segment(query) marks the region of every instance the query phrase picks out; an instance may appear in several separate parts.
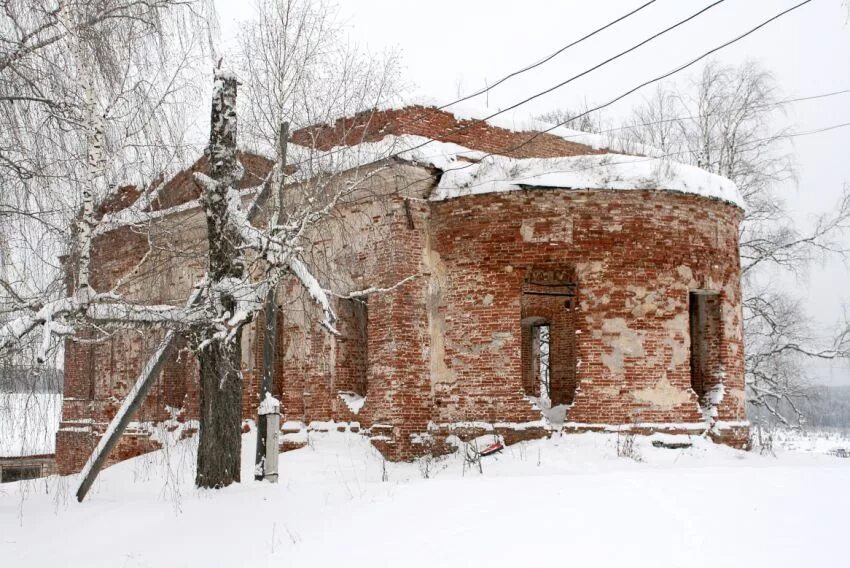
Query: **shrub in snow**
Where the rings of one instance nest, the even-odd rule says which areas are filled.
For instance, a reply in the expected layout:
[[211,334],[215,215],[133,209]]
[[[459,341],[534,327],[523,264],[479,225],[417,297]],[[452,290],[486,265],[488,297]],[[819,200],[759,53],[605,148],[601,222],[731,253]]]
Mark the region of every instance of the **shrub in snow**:
[[618,457],[623,457],[631,459],[637,462],[643,461],[639,452],[635,445],[636,438],[635,434],[629,434],[621,435],[618,431],[616,445],[617,453]]

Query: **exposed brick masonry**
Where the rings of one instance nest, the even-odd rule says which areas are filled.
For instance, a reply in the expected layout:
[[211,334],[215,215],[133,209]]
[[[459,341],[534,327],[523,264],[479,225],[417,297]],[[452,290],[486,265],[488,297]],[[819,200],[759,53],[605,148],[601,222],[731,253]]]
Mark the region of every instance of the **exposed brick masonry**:
[[[439,202],[426,200],[440,173],[401,162],[375,176],[365,198],[342,206],[334,220],[347,226],[344,233],[318,227],[312,261],[320,264],[328,284],[341,291],[391,285],[413,274],[418,277],[389,293],[370,296],[367,303],[338,301],[340,337],[333,338],[315,325],[313,306],[294,281],[281,287],[274,394],[282,400],[285,421],[355,421],[389,459],[407,459],[428,451],[441,451],[447,434],[475,435],[487,424],[511,441],[544,434],[540,414],[525,397],[537,392],[529,372],[531,323],[550,324],[552,402],[569,404],[568,429],[596,429],[609,425],[632,425],[636,430],[699,428],[703,421],[698,395],[722,378],[726,393],[718,409],[720,421],[733,424],[717,437],[740,446],[746,435],[744,408],[740,278],[737,242],[741,211],[733,205],[701,197],[654,190],[628,191],[536,189],[470,196]],[[204,218],[197,209],[167,216],[150,228],[121,228],[97,238],[94,249],[94,287],[107,290],[123,279],[124,296],[140,301],[181,303],[204,270]],[[57,439],[57,468],[64,473],[79,470],[159,338],[161,332],[126,331],[98,343],[67,342],[63,420]],[[360,116],[349,122],[294,133],[296,144],[315,139],[323,149],[344,141],[376,140],[387,134],[416,134],[493,152],[528,139],[530,133],[514,133],[475,121],[460,121],[440,110],[415,107]],[[166,420],[176,410],[180,421],[197,417],[197,363],[184,349],[172,357],[138,417],[139,422]],[[261,369],[264,320],[262,314],[243,335],[244,417],[253,418]],[[551,136],[541,136],[516,155],[541,157],[593,153],[589,148]],[[167,183],[157,196],[161,207],[183,203],[194,196],[188,172]],[[144,429],[127,434],[113,457],[116,461],[157,447]],[[337,394],[348,391],[367,396],[362,411],[354,415]],[[253,181],[265,178],[269,162],[245,155]],[[692,291],[708,292],[702,320],[692,317]],[[109,205],[113,210],[131,199],[118,197]]]

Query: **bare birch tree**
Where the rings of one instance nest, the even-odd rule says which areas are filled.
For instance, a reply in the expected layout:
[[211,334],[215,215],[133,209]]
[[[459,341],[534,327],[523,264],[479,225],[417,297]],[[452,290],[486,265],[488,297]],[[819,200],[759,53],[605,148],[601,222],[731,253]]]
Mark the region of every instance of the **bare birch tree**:
[[[243,328],[262,308],[263,302],[285,278],[296,281],[318,308],[322,325],[333,334],[335,317],[329,291],[315,276],[328,268],[317,266],[309,244],[318,232],[331,230],[321,224],[332,217],[336,208],[365,187],[376,168],[352,173],[358,161],[341,155],[328,156],[317,148],[300,146],[297,172],[287,179],[282,155],[248,207],[235,187],[245,173],[237,149],[237,91],[239,82],[235,74],[218,68],[215,74],[208,153],[211,168],[208,174],[194,174],[201,193],[199,202],[206,219],[206,246],[198,253],[205,259],[206,271],[191,298],[178,305],[148,303],[123,298],[118,285],[109,290],[97,290],[88,275],[97,269],[90,254],[93,237],[109,227],[93,213],[105,172],[123,163],[123,155],[104,143],[106,114],[88,97],[80,122],[88,166],[73,186],[82,195],[76,241],[78,276],[71,295],[44,302],[13,301],[12,316],[0,326],[0,350],[7,349],[38,332],[43,348],[56,336],[73,337],[93,326],[104,333],[124,329],[166,329],[189,337],[200,366],[201,410],[196,484],[200,487],[219,488],[240,480],[242,382],[240,337]],[[378,106],[392,81],[388,65],[364,66],[361,52],[329,49],[339,40],[339,35],[320,45],[326,59],[316,59],[296,41],[291,42],[288,20],[266,19],[265,38],[279,38],[267,44],[293,55],[274,60],[272,52],[245,51],[250,61],[248,87],[262,102],[248,107],[253,141],[279,138],[278,125],[285,120],[306,124],[342,113],[361,111]],[[326,31],[321,21],[302,16],[294,29],[297,37],[321,37]],[[272,102],[270,118],[262,121],[260,107]],[[269,56],[270,67],[258,70],[261,52]],[[141,373],[153,374],[158,367],[153,358]],[[126,402],[119,412],[123,421],[133,409]],[[268,5],[270,10],[297,6],[279,2]],[[164,341],[155,356],[157,362],[169,347]],[[265,225],[253,223],[259,213],[265,217]],[[312,15],[313,4],[297,4]],[[292,186],[284,204],[284,182]],[[319,25],[316,36],[307,28]]]
[[[0,327],[43,308],[65,296],[66,274],[59,257],[86,254],[83,235],[92,229],[92,212],[112,188],[149,180],[153,172],[174,168],[183,161],[187,147],[184,101],[190,100],[197,84],[194,68],[205,36],[197,2],[170,0],[0,0]],[[0,360],[18,376],[28,377],[32,394],[38,391],[41,377],[54,377],[53,368],[60,366],[62,339],[89,341],[88,337],[30,334],[17,337],[4,336]],[[27,437],[53,438],[55,432],[22,433]]]
[[245,95],[240,103],[246,147],[257,147],[271,153],[277,148],[280,125],[287,121],[293,130],[317,124],[331,123],[336,119],[370,110],[393,99],[400,87],[398,61],[393,53],[370,54],[347,40],[336,8],[327,2],[314,0],[256,0],[256,16],[243,24],[239,34],[239,47],[236,56]]
[[[91,280],[91,243],[99,222],[95,207],[118,188],[134,184],[142,187],[158,173],[181,167],[191,146],[185,137],[187,101],[194,101],[198,76],[194,68],[206,40],[198,2],[171,0],[130,0],[22,1],[3,1],[0,16],[0,157],[0,242],[4,243],[0,276],[0,353],[5,361],[27,369],[36,358],[41,364],[56,365],[55,354],[62,340],[91,341],[89,330],[106,339],[119,322],[157,326],[155,312],[136,306],[113,304],[107,300],[112,291],[94,291]],[[71,260],[69,266],[61,266],[59,256],[64,254]],[[65,298],[65,284],[69,282],[73,295]]]
[[[62,294],[64,278],[57,256],[76,250],[78,254],[87,254],[72,243],[70,227],[80,208],[85,212],[73,233],[82,235],[91,230],[94,203],[104,198],[108,188],[149,179],[152,173],[180,162],[183,144],[180,108],[194,82],[185,79],[193,62],[190,44],[195,41],[180,20],[191,16],[190,5],[173,0],[41,1],[6,0],[0,12],[0,188],[0,251],[0,286],[3,290],[0,312],[8,314],[21,306],[35,307]],[[178,49],[174,42],[177,33],[185,49]],[[86,272],[80,273],[85,286]]]
[[[346,41],[335,8],[324,2],[303,0],[261,0],[256,3],[256,17],[243,25],[239,35],[238,59],[246,96],[242,98],[245,138],[248,144],[261,149],[274,149],[276,160],[272,197],[267,207],[272,228],[294,222],[302,225],[305,212],[315,216],[319,209],[303,206],[318,196],[325,197],[314,202],[321,208],[331,203],[347,201],[356,192],[333,190],[330,195],[321,186],[331,181],[327,176],[330,164],[317,156],[315,145],[300,148],[298,163],[287,180],[287,137],[289,129],[334,122],[337,118],[351,116],[370,110],[392,98],[398,87],[396,58],[391,54],[371,56]],[[257,403],[271,394],[274,347],[276,343],[276,288],[270,288],[263,311],[265,316],[263,377]],[[258,423],[256,459],[257,465],[256,478],[262,478],[266,434],[264,421]],[[288,182],[302,193],[288,200],[291,209],[285,207],[284,183]],[[313,271],[329,272],[325,255],[322,267],[313,262]],[[311,254],[309,238],[302,240],[306,255]],[[349,132],[341,132],[340,141],[357,142],[349,139]],[[329,214],[329,210],[315,217],[314,223]],[[346,228],[337,226],[329,231],[343,233]]]

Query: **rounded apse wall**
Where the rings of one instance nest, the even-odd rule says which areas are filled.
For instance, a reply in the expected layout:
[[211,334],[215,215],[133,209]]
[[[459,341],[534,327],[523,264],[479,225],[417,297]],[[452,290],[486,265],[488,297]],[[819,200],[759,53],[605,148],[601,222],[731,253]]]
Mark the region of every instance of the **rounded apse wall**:
[[[441,423],[462,420],[514,421],[528,418],[528,386],[523,319],[540,318],[552,326],[553,366],[560,351],[561,403],[570,404],[568,421],[590,424],[689,423],[703,421],[697,394],[692,385],[693,353],[704,353],[702,364],[726,389],[718,408],[720,420],[744,420],[743,356],[738,228],[743,212],[733,204],[694,195],[654,190],[587,190],[533,189],[467,196],[431,203],[430,246],[440,259],[445,276],[440,291],[442,362],[449,371],[434,385],[435,419]],[[716,294],[716,305],[705,312],[712,317],[698,346],[693,343],[693,290]]]

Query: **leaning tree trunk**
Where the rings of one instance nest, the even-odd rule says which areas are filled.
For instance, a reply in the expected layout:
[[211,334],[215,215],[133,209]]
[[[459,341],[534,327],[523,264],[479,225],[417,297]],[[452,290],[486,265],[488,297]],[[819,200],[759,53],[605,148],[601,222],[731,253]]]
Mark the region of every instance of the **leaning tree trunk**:
[[[241,331],[222,334],[220,328],[210,326],[197,332],[201,394],[199,441],[196,486],[206,488],[222,488],[240,480],[242,383],[241,376]],[[236,311],[236,302],[227,284],[232,279],[242,280],[244,273],[244,261],[240,248],[242,241],[238,231],[228,219],[227,191],[241,176],[242,170],[236,152],[236,116],[235,109],[237,81],[232,75],[221,73],[216,76],[212,103],[210,143],[208,148],[212,179],[202,184],[201,203],[205,210],[207,222],[209,251],[208,277],[214,303],[220,319],[226,321]]]

